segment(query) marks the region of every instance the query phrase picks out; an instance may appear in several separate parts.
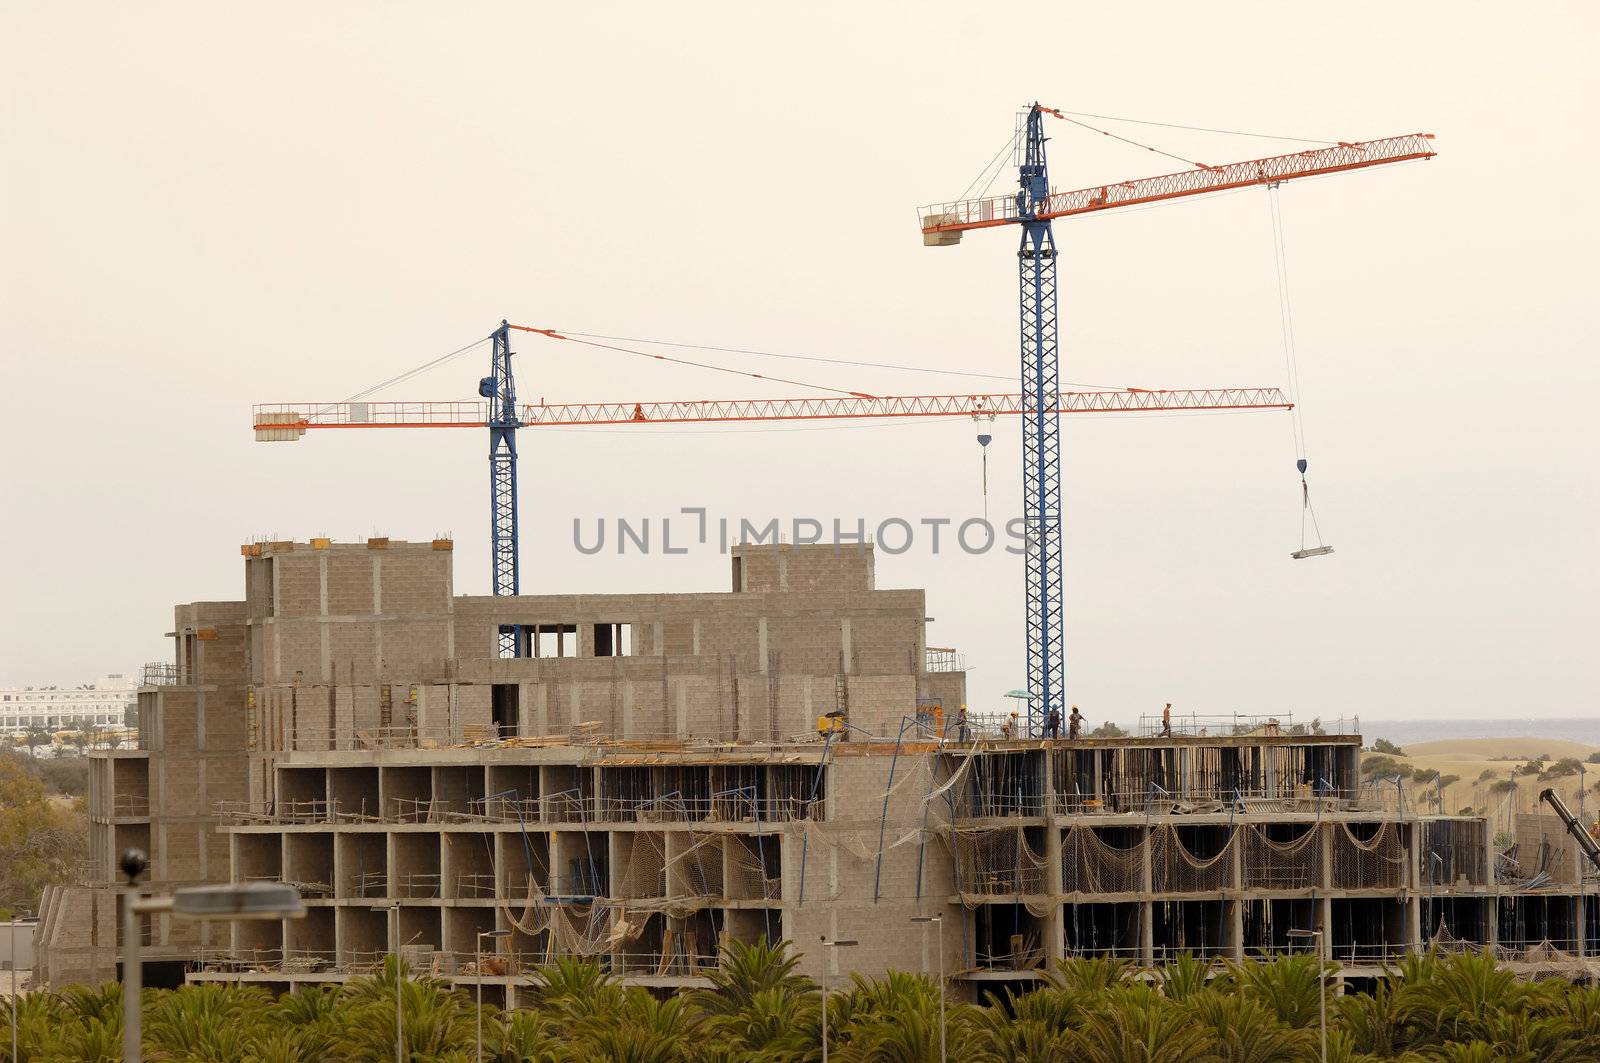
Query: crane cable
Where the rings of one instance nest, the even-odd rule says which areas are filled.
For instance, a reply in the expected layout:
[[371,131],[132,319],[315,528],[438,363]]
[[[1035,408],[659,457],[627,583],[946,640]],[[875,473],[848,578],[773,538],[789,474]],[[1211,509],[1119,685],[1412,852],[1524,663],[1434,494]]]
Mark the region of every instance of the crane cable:
[[438,356],[411,369],[361,391],[347,398],[344,402],[357,402],[368,398],[379,391],[394,385],[405,382],[454,358],[458,357],[490,340],[492,336],[483,336],[451,352]]
[[[1011,382],[1017,379],[1015,374],[996,374],[889,363],[881,363],[860,360],[774,352],[760,350],[655,339],[618,336],[560,329],[552,330],[567,338],[577,338],[746,355],[765,358],[792,360],[828,364]],[[1094,391],[1122,392],[1135,389],[1131,386],[1062,381],[1065,386]]]
[[870,399],[876,397],[868,393],[757,373],[714,364],[673,357],[583,338],[576,334],[561,333],[556,330],[514,325],[510,327],[523,331],[538,333],[549,337],[644,358],[784,384],[853,397]]
[[1266,189],[1274,243],[1274,259],[1280,317],[1280,328],[1284,350],[1287,392],[1291,403],[1290,418],[1292,441],[1302,488],[1302,506],[1299,557],[1310,556],[1306,542],[1306,527],[1308,518],[1316,541],[1315,551],[1319,553],[1332,552],[1322,538],[1314,509],[1309,499],[1309,488],[1306,476],[1308,465],[1306,441],[1301,409],[1299,371],[1288,272],[1286,242],[1277,182],[1267,182]]

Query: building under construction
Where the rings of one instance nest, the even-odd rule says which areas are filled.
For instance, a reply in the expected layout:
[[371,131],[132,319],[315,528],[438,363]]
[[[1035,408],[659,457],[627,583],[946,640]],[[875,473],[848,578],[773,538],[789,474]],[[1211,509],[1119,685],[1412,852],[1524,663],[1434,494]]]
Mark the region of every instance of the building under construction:
[[593,957],[627,982],[666,989],[702,985],[724,942],[790,939],[810,976],[944,969],[971,990],[1032,981],[1058,956],[1119,956],[1148,966],[1183,953],[1231,960],[1319,947],[1350,978],[1373,978],[1400,955],[1431,946],[1488,950],[1529,972],[1584,976],[1600,957],[1600,891],[1577,842],[1554,816],[1524,815],[1494,833],[1486,817],[1425,814],[1392,789],[1362,787],[1358,734],[1299,734],[1273,724],[1115,738],[1045,741],[958,727],[966,682],[959,653],[925,646],[925,592],[877,588],[872,546],[736,546],[730,590],[698,594],[455,596],[451,542],[310,540],[245,546],[245,598],[176,607],[173,662],[149,669],[139,696],[140,748],[93,753],[90,792],[93,861],[81,884],[47,892],[38,940],[38,977],[51,986],[115,978],[121,925],[115,854],[131,846],[150,853],[149,889],[258,878],[294,883],[306,900],[306,918],[281,922],[189,923],[151,916],[142,929],[151,984],[220,979],[286,988],[368,972],[389,953],[514,1006],[532,967],[564,955]]

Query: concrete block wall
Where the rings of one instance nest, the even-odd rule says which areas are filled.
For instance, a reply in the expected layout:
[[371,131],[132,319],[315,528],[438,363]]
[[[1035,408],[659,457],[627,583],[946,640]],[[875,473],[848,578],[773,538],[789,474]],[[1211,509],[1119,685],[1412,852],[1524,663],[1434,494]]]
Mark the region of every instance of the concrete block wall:
[[425,664],[454,656],[452,552],[440,544],[374,540],[359,545],[327,542],[262,544],[257,555],[247,557],[245,613],[250,617],[252,657],[251,678],[256,683],[307,682],[368,682],[415,677]]
[[798,546],[790,544],[734,546],[730,552],[734,590],[746,592],[775,592],[828,590],[869,591],[874,588],[874,547],[870,544],[855,544]]

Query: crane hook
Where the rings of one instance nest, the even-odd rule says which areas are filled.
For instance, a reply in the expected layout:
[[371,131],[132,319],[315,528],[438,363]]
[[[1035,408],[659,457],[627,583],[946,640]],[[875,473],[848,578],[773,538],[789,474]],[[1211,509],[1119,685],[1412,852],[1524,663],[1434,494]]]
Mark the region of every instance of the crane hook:
[[[1297,459],[1296,466],[1301,478],[1303,507],[1302,511],[1301,544],[1300,549],[1291,553],[1291,559],[1302,559],[1334,553],[1334,547],[1323,542],[1313,509],[1309,501],[1309,488],[1306,476],[1308,460],[1302,457]],[[1310,518],[1312,529],[1316,537],[1317,546],[1308,548],[1306,544],[1306,517]]]

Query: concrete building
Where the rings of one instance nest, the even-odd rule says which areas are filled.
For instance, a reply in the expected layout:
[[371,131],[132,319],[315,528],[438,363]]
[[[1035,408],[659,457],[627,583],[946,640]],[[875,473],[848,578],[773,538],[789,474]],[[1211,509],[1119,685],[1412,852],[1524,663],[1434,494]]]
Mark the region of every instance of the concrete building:
[[[872,547],[736,547],[729,591],[701,594],[478,597],[453,595],[450,542],[359,544],[277,542],[245,547],[245,600],[178,607],[172,682],[140,689],[140,749],[95,753],[90,799],[97,869],[46,896],[38,950],[39,977],[52,984],[114,976],[117,897],[106,869],[129,844],[151,853],[151,889],[227,879],[281,879],[298,885],[310,909],[305,920],[216,926],[155,920],[143,928],[153,983],[220,979],[287,987],[365,972],[391,950],[444,977],[486,984],[489,997],[514,1005],[531,966],[560,955],[596,956],[629,982],[666,988],[700,985],[725,940],[792,939],[812,977],[939,968],[935,929],[912,916],[943,915],[944,967],[968,987],[1028,983],[1060,955],[1118,955],[1149,965],[1182,952],[1233,959],[1306,947],[1288,931],[1322,929],[1321,948],[1356,979],[1425,944],[1496,949],[1507,960],[1577,973],[1600,951],[1600,893],[1553,817],[1523,816],[1509,847],[1482,817],[1430,815],[1360,784],[1358,735],[1198,734],[1069,741],[953,739],[966,685],[956,653],[926,647],[924,592],[877,588]],[[816,947],[822,937],[858,940],[848,953]],[[514,633],[521,656],[498,657],[501,633]]]
[[132,678],[119,674],[111,674],[92,684],[76,688],[36,687],[0,687],[0,729],[9,732],[24,732],[31,729],[92,731],[123,727],[126,713],[135,705],[137,684]]

